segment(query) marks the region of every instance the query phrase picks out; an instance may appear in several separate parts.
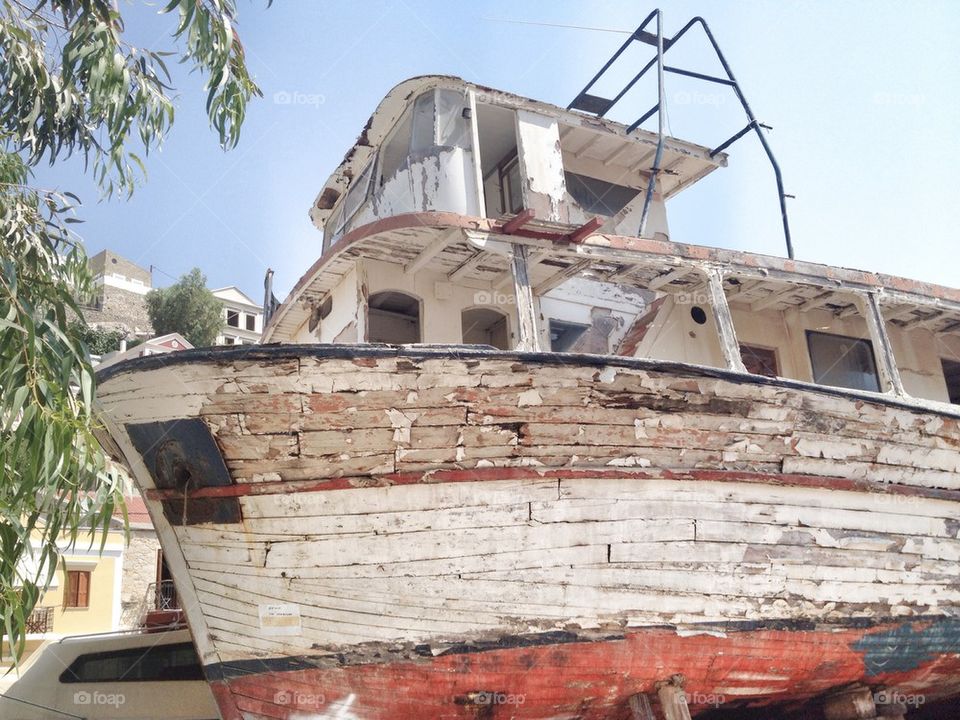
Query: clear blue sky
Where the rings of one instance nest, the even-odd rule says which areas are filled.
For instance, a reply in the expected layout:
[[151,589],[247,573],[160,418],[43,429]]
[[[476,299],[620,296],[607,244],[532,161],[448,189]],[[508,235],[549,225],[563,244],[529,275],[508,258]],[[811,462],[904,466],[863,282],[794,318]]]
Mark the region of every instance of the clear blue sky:
[[[276,269],[276,291],[281,298],[318,254],[322,237],[306,217],[310,204],[387,90],[408,76],[445,73],[565,106],[625,37],[614,33],[506,23],[502,19],[632,30],[655,5],[628,1],[479,2],[458,4],[431,0],[382,0],[344,3],[319,0],[280,0],[272,6],[241,0],[240,28],[251,69],[266,95],[251,105],[240,146],[227,154],[220,150],[204,116],[204,95],[198,77],[178,70],[177,120],[164,149],[148,158],[149,179],[130,201],[97,202],[97,193],[75,161],[38,171],[38,183],[77,191],[85,201],[81,231],[91,254],[107,247],[143,265],[155,265],[154,284],[161,287],[196,265],[206,273],[210,287],[235,284],[259,301],[265,268]],[[665,3],[666,31],[671,34],[693,15],[703,15],[711,26],[759,119],[775,127],[770,137],[786,180],[797,258],[960,286],[957,245],[960,211],[954,174],[960,165],[960,2],[923,0],[905,5],[898,2],[732,0]],[[784,254],[773,177],[754,137],[733,146],[729,165],[669,204],[673,240]],[[668,76],[667,95],[671,131],[679,137],[714,146],[745,124],[731,93]],[[134,42],[169,48],[170,18],[156,17],[157,6],[135,1],[123,5]],[[699,36],[690,36],[667,57],[707,72],[718,71]],[[628,97],[612,116],[630,122],[653,103],[640,95]],[[273,99],[279,93],[310,95],[310,102],[281,104]]]

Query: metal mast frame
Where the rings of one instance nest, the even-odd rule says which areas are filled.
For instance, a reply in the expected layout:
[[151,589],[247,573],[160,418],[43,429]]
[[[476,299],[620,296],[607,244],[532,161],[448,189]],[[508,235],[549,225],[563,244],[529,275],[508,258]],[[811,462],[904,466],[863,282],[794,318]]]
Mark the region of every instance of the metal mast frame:
[[[656,65],[658,77],[658,94],[657,103],[626,129],[629,135],[656,112],[658,119],[658,143],[645,198],[639,231],[641,235],[645,229],[662,158],[665,140],[664,131],[664,111],[665,104],[664,73],[672,73],[732,88],[746,114],[748,122],[744,128],[709,152],[712,157],[723,151],[752,130],[756,133],[774,171],[779,199],[784,237],[788,257],[793,260],[794,254],[787,212],[786,197],[780,167],[762,130],[770,128],[758,121],[744,95],[728,63],[705,20],[698,16],[693,18],[671,38],[665,38],[663,32],[663,13],[659,8],[650,13],[640,25],[580,92],[567,108],[602,117],[652,68]],[[664,64],[664,54],[695,25],[701,27],[725,72],[726,78],[713,76]],[[588,92],[633,42],[639,42],[656,47],[656,56],[646,64],[620,92],[610,100]],[[645,28],[656,19],[656,32],[650,32]]]

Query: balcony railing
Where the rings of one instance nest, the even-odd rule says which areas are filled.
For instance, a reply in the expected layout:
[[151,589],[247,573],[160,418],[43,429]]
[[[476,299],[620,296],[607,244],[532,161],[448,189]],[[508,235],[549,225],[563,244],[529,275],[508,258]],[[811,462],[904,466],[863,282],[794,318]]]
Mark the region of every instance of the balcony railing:
[[165,580],[148,585],[143,598],[140,603],[125,610],[121,622],[125,627],[145,627],[179,625],[182,621],[182,614],[180,610],[180,603],[173,580]]
[[26,632],[29,634],[39,634],[52,632],[53,626],[54,609],[51,605],[50,607],[37,607],[31,612],[26,621]]

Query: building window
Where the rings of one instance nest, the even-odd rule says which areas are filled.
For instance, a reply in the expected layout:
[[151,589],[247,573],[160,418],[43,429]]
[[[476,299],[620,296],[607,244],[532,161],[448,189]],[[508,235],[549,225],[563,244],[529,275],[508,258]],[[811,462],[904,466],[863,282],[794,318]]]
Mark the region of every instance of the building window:
[[66,585],[64,599],[64,607],[71,608],[85,608],[89,607],[89,601],[91,574],[91,571],[73,570],[66,571]]
[[251,331],[255,331],[256,321],[256,316],[248,313],[245,317],[245,324],[246,330]]
[[421,342],[420,303],[416,297],[397,291],[385,291],[371,295],[368,302],[368,341],[372,343],[407,344]]
[[235,340],[233,337],[229,336],[224,336],[223,339],[223,344],[226,345],[233,345],[235,344]]
[[488,345],[501,350],[509,350],[509,340],[506,315],[498,310],[486,308],[472,308],[461,312],[462,337],[464,344]]
[[880,386],[872,344],[867,340],[813,331],[807,331],[807,338],[813,373],[813,381],[820,384],[859,390],[879,392]]
[[239,317],[241,315],[238,311],[228,309],[226,312],[226,324],[231,327],[238,328],[240,327]]
[[946,359],[942,359],[941,362],[948,391],[949,401],[954,404],[960,404],[960,362]]
[[59,677],[60,683],[144,682],[157,681],[189,681],[204,680],[204,675],[192,643],[177,644],[155,645],[146,649],[138,648],[98,652],[78,656]]
[[507,157],[498,167],[500,191],[501,195],[500,200],[501,207],[505,213],[518,213],[523,209],[522,192],[518,157],[515,150],[512,155]]
[[756,346],[741,344],[740,349],[741,358],[747,371],[752,374],[765,376],[775,378],[779,376],[779,371],[776,352],[774,349],[764,348]]
[[591,326],[582,324],[550,319],[549,324],[551,351],[556,352],[567,352],[574,351],[576,343],[586,332]]

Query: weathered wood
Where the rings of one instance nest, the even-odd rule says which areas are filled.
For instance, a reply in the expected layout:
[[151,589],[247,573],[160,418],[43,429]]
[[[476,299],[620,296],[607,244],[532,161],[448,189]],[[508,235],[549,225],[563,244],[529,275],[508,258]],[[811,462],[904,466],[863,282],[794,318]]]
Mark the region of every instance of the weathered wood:
[[692,720],[683,688],[684,680],[683,675],[674,675],[667,681],[658,683],[657,694],[665,720]]
[[632,720],[657,720],[652,707],[649,697],[645,693],[640,693],[630,696],[629,705],[632,715]]
[[746,372],[741,356],[732,317],[723,286],[723,273],[718,269],[712,268],[707,271],[707,282],[711,299],[711,306],[714,312],[719,340],[726,367],[737,372]]
[[[277,363],[274,394],[269,361],[175,373],[166,367],[138,374],[138,385],[103,383],[99,400],[125,422],[144,422],[136,394],[172,411],[179,402],[201,417],[223,454],[233,485],[192,490],[188,501],[235,497],[243,523],[163,527],[167,543],[179,548],[202,655],[217,661],[245,661],[299,654],[356,654],[362,664],[395,657],[416,647],[439,647],[569,631],[583,648],[595,640],[655,626],[711,627],[745,621],[821,625],[848,618],[900,617],[911,622],[960,604],[960,526],[957,522],[960,428],[955,418],[865,399],[675,369],[534,362],[514,356],[453,357],[395,351],[360,358],[306,356]],[[301,628],[297,636],[268,635],[261,630],[260,606],[298,606]],[[801,680],[759,680],[739,684],[746,698],[781,693]],[[863,657],[852,652],[849,671],[835,672],[808,694],[863,678]],[[791,664],[819,653],[798,647],[807,630],[778,640]],[[138,468],[154,516],[173,495],[151,488],[150,471]],[[722,680],[710,680],[712,693],[733,683],[737,668],[717,669]],[[601,704],[611,714],[626,711],[630,692]],[[121,452],[136,458],[122,427],[113,426]],[[744,657],[769,659],[769,648],[743,649]],[[681,657],[671,657],[666,668],[687,671]]]
[[872,720],[877,717],[876,707],[873,697],[873,693],[870,688],[862,687],[849,689],[825,698],[823,704],[823,714],[824,720]]
[[872,342],[878,356],[878,368],[885,390],[902,397],[905,393],[903,382],[894,356],[893,347],[886,328],[885,320],[881,312],[878,298],[875,292],[866,293],[864,302],[866,306],[865,318]]
[[514,280],[514,290],[517,309],[519,342],[518,349],[530,351],[539,351],[541,343],[538,318],[538,313],[528,274],[527,261],[527,249],[525,245],[513,244],[511,260]]

